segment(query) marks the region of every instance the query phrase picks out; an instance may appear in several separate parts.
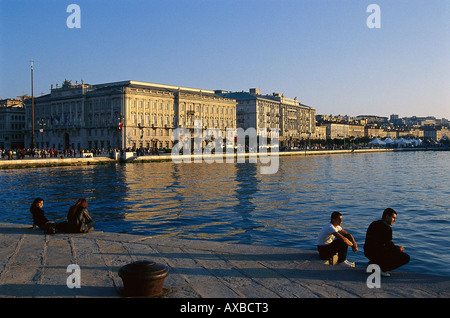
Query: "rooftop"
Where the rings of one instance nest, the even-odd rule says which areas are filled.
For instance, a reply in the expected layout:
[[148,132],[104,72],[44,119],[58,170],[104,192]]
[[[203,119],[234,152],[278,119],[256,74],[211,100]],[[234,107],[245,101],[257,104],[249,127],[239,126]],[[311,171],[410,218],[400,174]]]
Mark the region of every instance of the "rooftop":
[[303,104],[298,101],[297,96],[293,99],[285,97],[284,95],[279,93],[265,94],[266,95],[261,94],[259,89],[252,88],[247,92],[243,91],[239,92],[227,92],[221,91],[219,94],[227,98],[230,98],[238,100],[266,99],[267,100],[285,103],[285,104],[289,104],[295,106],[299,106],[313,108]]

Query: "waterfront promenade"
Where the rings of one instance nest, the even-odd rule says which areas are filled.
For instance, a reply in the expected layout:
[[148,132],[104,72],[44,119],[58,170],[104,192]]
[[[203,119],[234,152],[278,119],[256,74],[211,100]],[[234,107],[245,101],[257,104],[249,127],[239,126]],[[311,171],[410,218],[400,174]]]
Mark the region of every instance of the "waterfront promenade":
[[[450,298],[450,277],[445,277],[393,271],[391,277],[381,278],[380,288],[368,288],[367,283],[368,275],[364,266],[353,268],[326,265],[319,259],[316,251],[285,248],[231,244],[217,242],[154,237],[96,231],[84,234],[62,234],[48,235],[39,230],[30,229],[30,225],[0,223],[0,297],[91,298],[121,298],[123,285],[118,273],[120,267],[138,260],[149,260],[168,266],[169,274],[165,280],[162,298],[218,298],[223,299],[270,298]],[[67,288],[67,279],[71,273],[66,270],[71,263],[80,266],[81,288]]]
[[[67,166],[88,165],[116,163],[120,160],[112,159],[106,156],[96,156],[85,158],[74,157],[42,158],[36,158],[14,159],[10,160],[6,159],[0,159],[0,169],[9,169],[35,167]],[[404,151],[423,151],[428,149],[422,148],[373,148],[371,149],[353,149],[331,150],[301,150],[278,152],[278,156],[307,156],[320,155],[343,154],[349,154],[381,152]],[[126,162],[151,162],[179,160],[193,161],[197,158],[216,160],[223,158],[224,163],[228,155],[232,160],[236,161],[237,155],[233,154],[229,155],[224,153],[223,155],[187,155],[173,156],[169,153],[163,153],[156,155],[137,156],[130,154]],[[258,154],[250,153],[245,153],[246,158],[258,156]],[[269,157],[276,154],[268,153],[267,156]]]

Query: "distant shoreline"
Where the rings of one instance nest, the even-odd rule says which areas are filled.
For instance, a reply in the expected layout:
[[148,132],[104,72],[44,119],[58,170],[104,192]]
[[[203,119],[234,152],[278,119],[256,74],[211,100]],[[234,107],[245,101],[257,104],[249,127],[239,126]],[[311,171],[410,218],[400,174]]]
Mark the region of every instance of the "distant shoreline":
[[[95,165],[105,164],[128,163],[159,162],[172,161],[172,154],[157,155],[133,157],[127,160],[117,160],[103,156],[87,158],[41,158],[19,159],[0,159],[0,169],[13,169],[28,168],[45,167],[68,166]],[[278,152],[278,156],[305,156],[324,155],[343,154],[364,153],[387,152],[422,151],[450,151],[450,148],[369,148],[363,149],[346,149],[324,150],[299,150]],[[224,154],[222,155],[183,155],[174,158],[183,159],[187,159],[194,160],[195,158],[210,159],[231,158],[235,159],[238,155],[235,153],[230,155]],[[245,156],[246,158],[258,156],[258,154],[246,153]],[[267,156],[272,156],[272,153],[268,153]]]

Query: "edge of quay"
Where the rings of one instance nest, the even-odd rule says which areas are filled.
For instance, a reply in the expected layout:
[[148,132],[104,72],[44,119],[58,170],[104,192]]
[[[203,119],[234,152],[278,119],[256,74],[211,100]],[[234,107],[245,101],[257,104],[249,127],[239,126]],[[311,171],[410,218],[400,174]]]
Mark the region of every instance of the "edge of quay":
[[[0,169],[7,169],[30,168],[43,167],[66,166],[96,165],[103,164],[130,163],[157,162],[172,161],[176,159],[180,161],[194,161],[198,158],[205,160],[217,161],[230,159],[235,160],[239,157],[236,153],[232,154],[221,154],[184,155],[174,156],[167,154],[139,156],[134,155],[125,160],[119,159],[114,159],[104,156],[80,158],[65,157],[55,158],[40,158],[18,159],[9,160],[5,159],[0,159]],[[261,155],[270,157],[275,154],[279,156],[312,156],[319,155],[350,154],[365,153],[388,152],[421,151],[448,151],[449,149],[417,148],[398,148],[380,149],[375,148],[371,149],[313,150],[309,150],[287,151],[263,154]],[[258,153],[246,153],[242,155],[247,159],[262,156]]]
[[19,159],[14,159],[10,160],[4,159],[0,160],[0,169],[11,169],[28,168],[45,167],[68,166],[94,165],[103,164],[116,163],[117,161],[113,159],[106,157],[94,157],[90,158],[41,158]]
[[[316,251],[276,247],[246,245],[199,240],[192,240],[95,231],[83,234],[60,234],[48,235],[39,230],[30,230],[30,225],[20,224],[0,223],[0,298],[120,298],[124,287],[117,271],[123,266],[138,260],[150,260],[168,266],[169,273],[164,282],[163,295],[158,299],[195,299],[214,298],[230,301],[235,298],[237,302],[247,299],[275,299],[320,298],[450,298],[450,277],[395,271],[391,272],[391,277],[381,277],[380,288],[369,288],[367,282],[370,275],[362,265],[354,268],[327,265],[319,259]],[[81,280],[80,288],[68,288],[67,281],[71,272],[66,269],[72,264],[80,266]]]

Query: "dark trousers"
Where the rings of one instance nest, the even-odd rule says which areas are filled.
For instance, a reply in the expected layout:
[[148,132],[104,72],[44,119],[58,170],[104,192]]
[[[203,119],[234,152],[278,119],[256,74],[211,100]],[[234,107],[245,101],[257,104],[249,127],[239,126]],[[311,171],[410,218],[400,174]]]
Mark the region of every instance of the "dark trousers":
[[39,227],[40,229],[45,231],[48,234],[55,234],[56,232],[56,223],[52,222],[47,222],[43,224],[40,224]]
[[[71,233],[80,233],[80,232],[77,228],[77,226],[66,221],[65,221],[57,224],[57,228],[58,232]],[[86,223],[87,227],[87,231],[88,231],[94,227],[95,223],[95,221],[94,220],[90,221],[92,222]]]
[[337,254],[338,256],[338,263],[340,263],[346,260],[347,254],[348,245],[339,239],[335,239],[333,242],[328,245],[318,245],[317,247],[319,254],[320,258],[323,260],[329,260],[333,255]]
[[379,266],[383,272],[385,272],[393,270],[410,262],[410,257],[408,254],[396,250],[382,253],[381,252],[367,251],[365,249],[365,255],[369,260],[369,264],[375,264]]

